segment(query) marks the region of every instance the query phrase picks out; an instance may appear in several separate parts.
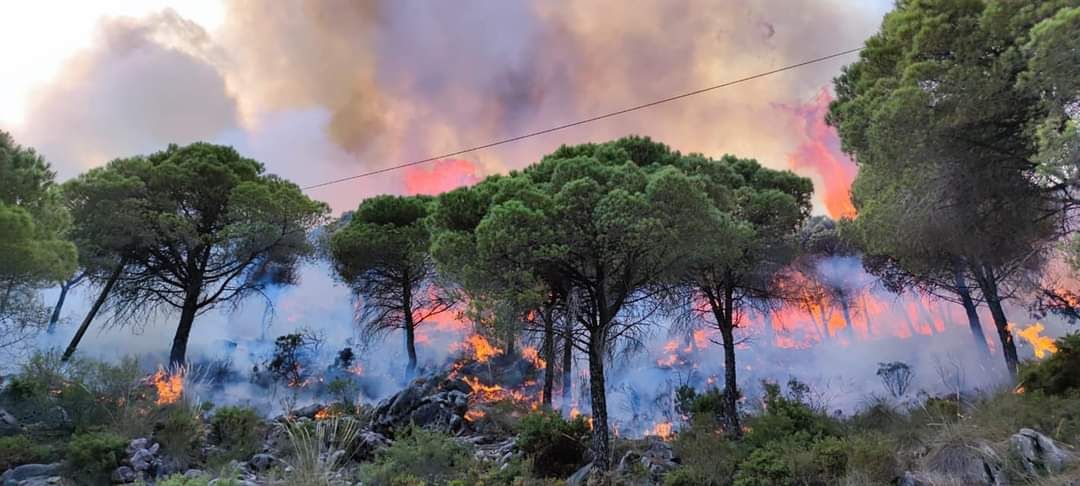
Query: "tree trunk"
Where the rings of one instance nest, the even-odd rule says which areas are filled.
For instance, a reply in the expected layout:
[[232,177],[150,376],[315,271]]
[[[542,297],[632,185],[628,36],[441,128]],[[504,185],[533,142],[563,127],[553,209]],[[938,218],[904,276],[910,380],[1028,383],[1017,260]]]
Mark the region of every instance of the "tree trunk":
[[77,331],[62,356],[61,361],[67,361],[72,356],[92,321],[104,303],[116,282],[117,282],[126,264],[126,260],[121,260],[105,284],[98,296],[95,300]]
[[980,268],[975,268],[977,275],[977,280],[984,298],[993,318],[1002,348],[1008,371],[1011,377],[1015,379],[1018,366],[1018,358],[1015,343],[1005,314],[1001,304],[1001,299],[998,293],[997,280],[992,268],[983,264]]
[[417,365],[417,356],[415,344],[415,324],[412,312],[411,294],[412,290],[410,280],[406,278],[403,284],[402,291],[402,303],[405,338],[405,344],[408,357],[408,362],[406,370],[406,379],[413,379]]
[[544,376],[544,381],[542,395],[542,405],[546,408],[551,408],[554,383],[555,339],[553,312],[553,305],[546,305],[542,310],[542,318],[544,321],[543,352],[543,358],[545,363]]
[[571,411],[572,401],[572,386],[573,342],[572,331],[573,323],[568,315],[563,342],[561,374],[561,407],[562,415],[568,417]]
[[977,310],[977,306],[972,298],[965,279],[961,270],[958,267],[954,272],[954,284],[956,288],[956,292],[961,300],[961,304],[965,310],[971,332],[975,341],[976,348],[984,356],[989,354],[989,348],[983,332]]
[[55,332],[55,328],[60,319],[62,309],[69,291],[81,282],[81,280],[85,277],[86,273],[84,272],[69,280],[60,283],[60,293],[51,315],[46,332],[51,335]]
[[608,430],[608,422],[606,400],[606,390],[603,361],[606,342],[606,325],[590,331],[589,341],[589,352],[590,390],[593,422],[592,439],[593,465],[595,471],[609,471],[611,466],[611,454]]
[[846,296],[842,296],[840,303],[843,318],[847,327],[847,331],[853,343],[856,338],[856,333],[850,312],[850,306],[847,300]]
[[199,299],[202,288],[202,279],[200,275],[195,275],[189,284],[186,293],[176,333],[174,338],[170,355],[170,366],[175,368],[182,366],[186,363],[186,352],[191,330],[198,310]]
[[63,306],[70,287],[66,281],[60,284],[60,292],[53,310],[50,317],[46,331],[47,334],[53,334],[61,315],[61,310]]
[[725,366],[724,406],[724,427],[730,437],[737,438],[741,437],[741,428],[738,413],[737,371],[735,353],[735,346],[733,333],[734,325],[732,307],[734,302],[732,289],[723,289],[723,303],[714,298],[709,299],[715,319],[721,332]]

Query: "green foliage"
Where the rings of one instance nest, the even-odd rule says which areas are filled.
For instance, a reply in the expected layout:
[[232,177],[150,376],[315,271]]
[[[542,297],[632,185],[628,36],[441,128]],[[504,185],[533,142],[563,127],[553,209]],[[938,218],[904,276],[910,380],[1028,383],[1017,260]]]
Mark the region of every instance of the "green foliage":
[[129,442],[122,437],[110,432],[91,432],[74,435],[68,444],[66,458],[71,477],[81,484],[108,484],[111,472],[119,466]]
[[745,437],[745,443],[751,447],[762,447],[774,442],[787,442],[803,445],[809,445],[820,439],[838,436],[840,432],[839,425],[836,421],[801,401],[782,394],[778,385],[770,383],[765,383],[764,409],[762,413],[751,418],[747,423],[750,430]]
[[678,474],[671,478],[665,478],[665,483],[678,484],[713,485],[730,484],[735,474],[737,466],[744,455],[738,449],[738,443],[728,439],[721,427],[721,423],[710,415],[695,417],[680,429],[672,444],[673,449],[677,456],[681,458],[683,466],[676,470]]
[[360,321],[367,336],[378,336],[397,329],[406,329],[406,342],[409,359],[408,367],[410,371],[416,367],[416,354],[413,330],[429,318],[451,308],[454,300],[435,283],[435,268],[429,253],[430,233],[425,221],[431,202],[427,196],[396,197],[386,195],[364,200],[348,222],[334,233],[329,242],[330,255],[337,275],[348,284],[362,300]]
[[306,232],[320,223],[328,209],[325,204],[309,199],[295,184],[265,172],[261,163],[242,157],[232,147],[196,143],[182,147],[174,145],[154,154],[115,160],[103,167],[95,168],[64,184],[64,191],[77,223],[72,232],[80,247],[112,267],[122,261],[129,271],[111,296],[115,318],[128,321],[160,307],[184,309],[171,356],[173,363],[184,361],[188,334],[195,313],[204,312],[222,302],[235,301],[272,283],[291,283],[295,278],[293,271],[300,259],[314,253]]
[[205,436],[205,428],[200,416],[199,410],[189,406],[182,400],[163,408],[161,418],[155,426],[153,437],[155,441],[161,444],[162,451],[174,460],[179,467],[187,467],[196,459]]
[[0,397],[0,403],[23,421],[39,421],[47,425],[59,427],[70,427],[78,431],[104,426],[125,436],[145,435],[151,432],[157,408],[145,385],[145,374],[135,359],[125,358],[115,364],[91,360],[74,359],[64,363],[55,351],[33,354],[23,365]]
[[724,405],[724,393],[719,388],[708,388],[702,393],[698,393],[694,388],[683,385],[676,390],[676,408],[681,414],[689,416],[693,420],[708,418],[718,423],[724,423],[726,411]]
[[581,467],[584,454],[588,447],[590,432],[589,426],[582,415],[567,422],[559,413],[548,411],[537,411],[524,416],[519,423],[519,433],[516,444],[531,460],[533,474],[538,477],[566,477]]
[[395,442],[389,447],[380,451],[373,462],[361,466],[360,475],[365,484],[390,485],[442,484],[455,480],[465,480],[467,474],[474,466],[474,460],[468,447],[456,441],[448,435],[415,427],[409,427],[397,434]]
[[897,441],[891,437],[879,432],[868,431],[856,433],[846,438],[847,460],[847,467],[848,475],[856,475],[862,477],[875,484],[884,484],[892,482],[899,473],[899,462],[897,457],[899,448]]
[[1020,382],[1026,391],[1044,393],[1050,395],[1064,395],[1080,389],[1080,375],[1076,372],[1080,367],[1080,334],[1072,333],[1056,340],[1057,351],[1044,360],[1024,363],[1021,368],[1020,377]]
[[258,452],[264,433],[263,420],[253,408],[237,406],[227,406],[218,408],[210,420],[210,430],[213,437],[220,448],[224,450],[222,460],[243,460]]
[[750,453],[749,457],[741,464],[739,470],[734,479],[734,486],[772,486],[793,484],[793,474],[781,452],[774,448],[759,448]]
[[35,463],[39,463],[47,460],[50,455],[50,451],[48,447],[37,444],[27,436],[21,434],[5,437],[0,437],[0,470],[6,470],[22,464]]

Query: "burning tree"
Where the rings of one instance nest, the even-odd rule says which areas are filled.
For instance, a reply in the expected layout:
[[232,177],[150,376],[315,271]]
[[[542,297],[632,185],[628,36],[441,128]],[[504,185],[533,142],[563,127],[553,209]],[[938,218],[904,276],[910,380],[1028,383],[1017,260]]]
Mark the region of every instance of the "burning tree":
[[435,267],[429,252],[430,233],[424,219],[428,215],[431,199],[423,196],[406,197],[378,196],[363,201],[351,219],[330,238],[330,252],[336,273],[349,284],[359,299],[359,320],[366,336],[370,339],[394,330],[403,330],[408,357],[407,374],[411,376],[417,365],[415,330],[432,317],[453,308],[454,299],[437,285]]
[[[548,407],[552,402],[556,361],[555,342],[560,329],[559,320],[565,313],[565,300],[569,291],[559,272],[551,268],[548,262],[539,261],[524,253],[480,253],[477,243],[477,228],[488,214],[494,201],[510,198],[538,199],[542,194],[527,195],[527,191],[537,191],[537,187],[530,187],[528,179],[492,177],[472,187],[462,188],[440,195],[430,220],[433,229],[432,252],[443,274],[455,283],[455,290],[465,295],[469,306],[467,313],[477,322],[493,321],[496,333],[507,337],[507,351],[511,352],[514,336],[523,329],[542,331],[542,345],[535,361],[543,363],[544,383],[541,402]],[[538,329],[529,327],[539,321]]]
[[706,216],[694,223],[698,243],[681,259],[682,264],[675,281],[682,308],[688,309],[692,324],[704,323],[717,329],[721,335],[725,359],[724,416],[726,432],[736,437],[741,435],[737,406],[738,398],[734,331],[741,323],[746,306],[769,302],[779,296],[776,280],[795,255],[794,235],[810,209],[811,181],[788,172],[773,171],[762,167],[755,161],[726,156],[721,161],[692,156],[683,164],[709,194]]
[[484,260],[501,257],[525,263],[524,270],[548,268],[582,297],[576,300],[575,319],[583,331],[580,345],[588,355],[591,403],[594,424],[593,445],[594,468],[605,471],[611,466],[605,382],[605,361],[614,342],[631,335],[642,320],[627,315],[652,295],[654,289],[696,236],[694,223],[707,217],[708,197],[701,185],[670,164],[678,160],[678,153],[647,139],[632,137],[604,144],[591,144],[561,148],[521,173],[511,176],[519,187],[495,202],[476,229],[477,249]]

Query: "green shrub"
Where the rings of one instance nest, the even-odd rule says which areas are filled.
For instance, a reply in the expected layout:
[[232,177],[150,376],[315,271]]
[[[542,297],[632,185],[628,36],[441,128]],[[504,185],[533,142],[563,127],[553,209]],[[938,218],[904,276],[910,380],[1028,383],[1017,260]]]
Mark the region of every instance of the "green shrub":
[[24,363],[3,394],[3,406],[21,420],[28,422],[36,422],[55,427],[70,427],[77,431],[86,431],[104,427],[126,436],[147,435],[151,430],[156,405],[147,392],[144,373],[135,359],[127,358],[116,364],[76,358],[66,362],[61,361],[59,353],[47,352],[34,354]]
[[1080,333],[1072,333],[1056,340],[1057,351],[1049,357],[1041,361],[1023,363],[1019,375],[1021,386],[1028,392],[1041,392],[1048,395],[1063,395],[1070,391],[1080,389],[1080,373],[1075,373],[1080,367]]
[[163,452],[174,461],[174,466],[178,468],[186,468],[195,460],[204,436],[203,424],[199,415],[198,409],[193,409],[181,400],[162,409],[162,417],[155,426],[153,437],[161,446]]
[[247,459],[259,451],[264,433],[264,427],[262,419],[254,409],[249,407],[228,406],[217,409],[210,421],[210,429],[216,443],[225,451],[220,460],[226,462],[234,459],[238,460]]
[[676,409],[682,414],[691,418],[709,417],[720,423],[724,423],[725,414],[724,403],[725,398],[722,391],[715,387],[706,389],[703,393],[698,393],[693,387],[682,385],[676,391]]
[[583,465],[583,456],[588,447],[588,442],[591,434],[588,423],[582,415],[568,421],[556,412],[538,411],[527,415],[520,420],[517,446],[532,460],[532,472],[538,477],[567,477]]
[[690,481],[690,483],[672,483],[675,484],[696,484],[709,485],[730,484],[735,473],[736,466],[741,458],[741,453],[737,448],[737,443],[727,439],[719,422],[711,416],[693,418],[690,422],[681,428],[672,443],[673,450],[682,462],[681,472],[669,481]]
[[872,431],[852,435],[847,438],[847,469],[849,474],[855,473],[874,484],[882,484],[889,483],[897,477],[899,470],[897,455],[898,445],[895,440],[881,433]]
[[774,447],[755,449],[741,465],[733,483],[736,486],[773,486],[793,484],[794,480],[793,474],[787,462],[780,451]]
[[784,396],[776,384],[765,383],[766,394],[764,398],[765,408],[763,412],[746,420],[750,430],[745,437],[745,445],[751,448],[762,448],[773,442],[792,442],[797,444],[808,445],[826,436],[839,436],[840,427],[837,421],[814,409],[802,401]]
[[122,437],[110,432],[91,432],[77,434],[72,437],[67,448],[68,465],[71,477],[81,484],[108,484],[112,471],[119,466],[123,458],[128,441]]
[[798,444],[787,444],[779,449],[796,484],[819,485],[835,484],[845,475],[847,468],[847,444],[841,439],[834,437],[825,437],[808,447]]
[[36,445],[30,438],[25,435],[17,435],[6,437],[0,437],[0,472],[18,465],[32,463],[36,463],[45,461],[50,452],[48,448],[44,446]]
[[373,462],[361,466],[360,477],[365,484],[381,485],[442,484],[454,480],[464,480],[470,470],[474,470],[475,464],[470,448],[445,434],[414,427],[410,427],[400,431],[392,445],[380,451]]

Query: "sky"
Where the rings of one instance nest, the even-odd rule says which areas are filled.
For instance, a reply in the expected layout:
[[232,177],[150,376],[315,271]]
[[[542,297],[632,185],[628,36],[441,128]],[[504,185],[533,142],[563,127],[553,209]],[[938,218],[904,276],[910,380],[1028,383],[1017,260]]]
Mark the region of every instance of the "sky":
[[[610,0],[574,2],[464,0],[454,2],[293,0],[277,2],[242,0],[68,2],[47,0],[9,3],[0,22],[0,125],[21,143],[41,151],[63,180],[114,158],[157,151],[170,143],[205,141],[228,144],[302,186],[436,155],[654,100],[859,46],[876,29],[892,0],[813,0],[640,1],[630,9],[625,2]],[[849,56],[603,121],[427,165],[312,190],[311,196],[329,202],[336,213],[352,209],[365,197],[383,193],[435,193],[532,163],[561,144],[603,141],[630,134],[646,135],[686,152],[753,157],[769,167],[792,170],[815,180],[815,211],[837,217],[851,211],[846,192],[856,170],[822,119],[832,95],[831,82]]]

